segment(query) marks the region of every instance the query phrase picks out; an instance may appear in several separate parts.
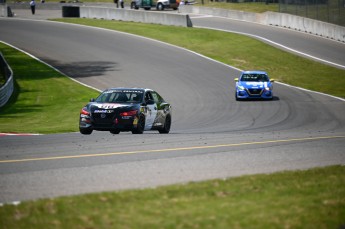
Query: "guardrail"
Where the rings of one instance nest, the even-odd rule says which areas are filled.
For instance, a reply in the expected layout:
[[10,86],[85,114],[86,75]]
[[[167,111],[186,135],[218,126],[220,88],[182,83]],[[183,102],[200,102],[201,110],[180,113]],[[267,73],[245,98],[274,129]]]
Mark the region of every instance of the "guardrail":
[[13,76],[13,72],[9,65],[7,63],[1,52],[0,53],[0,67],[2,72],[3,70],[6,80],[6,81],[4,85],[0,87],[0,107],[2,107],[7,103],[13,92],[14,88]]
[[328,38],[345,43],[345,27],[340,26],[320,21],[302,17],[283,13],[268,12],[262,13],[254,13],[241,11],[229,10],[217,8],[200,7],[187,5],[183,5],[179,7],[179,11],[183,13],[203,14],[221,17],[250,22],[257,23],[265,25],[270,25],[282,27],[304,32]]

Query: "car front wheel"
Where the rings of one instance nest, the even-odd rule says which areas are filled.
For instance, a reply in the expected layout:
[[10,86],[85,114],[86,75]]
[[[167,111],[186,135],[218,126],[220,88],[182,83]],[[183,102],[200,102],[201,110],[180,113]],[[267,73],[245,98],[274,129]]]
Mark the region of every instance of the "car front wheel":
[[159,131],[160,134],[168,134],[170,132],[171,122],[171,117],[172,116],[168,115],[165,120],[164,127],[161,129]]
[[111,130],[110,133],[113,134],[119,134],[121,132],[118,130]]
[[91,129],[85,128],[81,128],[79,129],[81,134],[86,135],[90,135],[91,134],[93,130]]
[[235,97],[236,101],[240,101],[240,100],[237,95],[237,92],[235,92]]
[[143,134],[145,126],[145,118],[144,116],[140,116],[138,121],[136,129],[135,128],[132,132],[132,134]]

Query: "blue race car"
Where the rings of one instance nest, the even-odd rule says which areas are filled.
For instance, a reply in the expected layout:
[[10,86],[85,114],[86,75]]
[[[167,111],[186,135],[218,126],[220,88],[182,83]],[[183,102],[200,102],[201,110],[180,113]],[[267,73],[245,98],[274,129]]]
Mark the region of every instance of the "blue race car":
[[239,78],[235,78],[236,83],[236,87],[235,96],[236,100],[247,99],[273,99],[273,93],[272,91],[273,87],[272,82],[274,82],[273,78],[270,80],[266,72],[262,71],[243,71],[240,76]]

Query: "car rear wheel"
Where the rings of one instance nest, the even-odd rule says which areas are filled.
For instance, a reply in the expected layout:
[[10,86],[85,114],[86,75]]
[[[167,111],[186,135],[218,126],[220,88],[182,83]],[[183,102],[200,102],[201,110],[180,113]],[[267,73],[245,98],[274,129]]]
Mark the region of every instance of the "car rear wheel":
[[158,131],[160,132],[158,133],[164,134],[168,134],[170,132],[171,122],[171,117],[172,116],[168,115],[165,120],[164,127]]
[[132,134],[143,134],[145,126],[145,118],[144,116],[140,116],[138,122],[136,129],[132,131]]
[[79,129],[81,134],[86,135],[90,135],[91,134],[93,130],[88,128],[81,128]]

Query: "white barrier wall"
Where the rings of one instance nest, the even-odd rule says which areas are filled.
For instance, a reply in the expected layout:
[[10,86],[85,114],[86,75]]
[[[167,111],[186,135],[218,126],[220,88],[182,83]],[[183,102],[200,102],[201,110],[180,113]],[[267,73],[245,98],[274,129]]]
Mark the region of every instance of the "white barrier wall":
[[179,26],[188,27],[192,27],[192,22],[187,14],[174,14],[158,12],[151,11],[135,10],[129,10],[113,8],[80,6],[80,18],[91,18],[113,20],[131,21],[136,22],[149,23],[167,25]]
[[0,17],[7,17],[8,16],[7,13],[7,5],[5,4],[0,4]]
[[324,37],[333,39],[337,41],[345,42],[345,27],[340,26],[333,24],[328,23],[298,16],[287,14],[270,12],[266,12],[266,21],[262,21],[261,24],[271,25],[283,27],[300,31]]
[[244,21],[257,23],[266,25],[270,25],[288,28],[313,34],[340,41],[345,43],[345,27],[340,26],[324,22],[306,18],[288,14],[271,12],[266,12],[261,14],[257,13],[253,13],[240,11],[227,10],[215,8],[199,7],[187,5],[179,6],[179,11],[186,14],[188,13],[199,14],[203,14],[210,15]]

